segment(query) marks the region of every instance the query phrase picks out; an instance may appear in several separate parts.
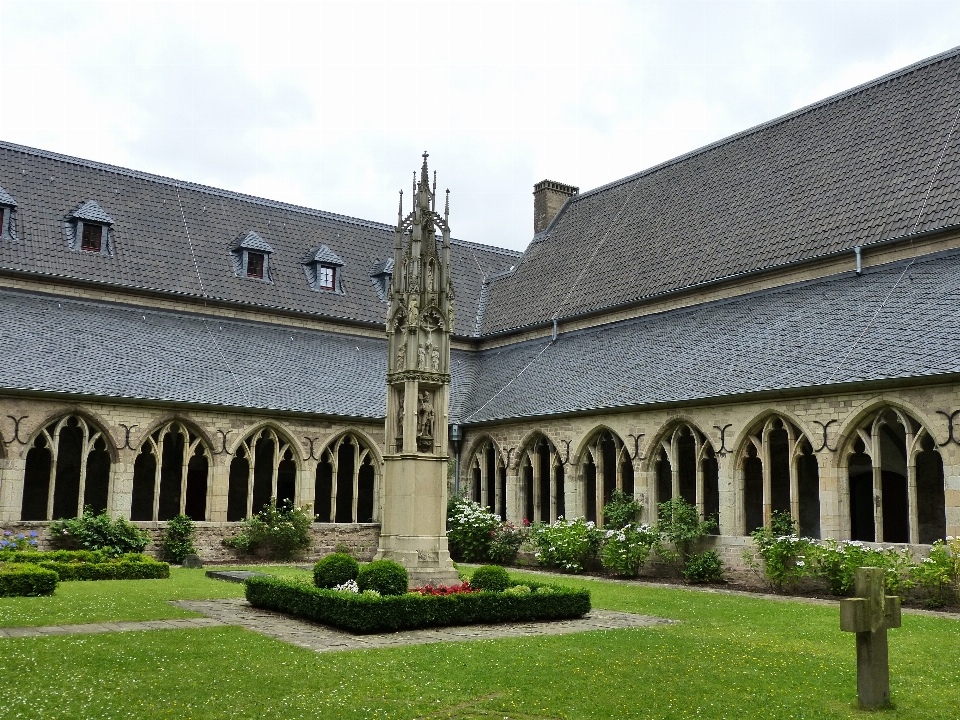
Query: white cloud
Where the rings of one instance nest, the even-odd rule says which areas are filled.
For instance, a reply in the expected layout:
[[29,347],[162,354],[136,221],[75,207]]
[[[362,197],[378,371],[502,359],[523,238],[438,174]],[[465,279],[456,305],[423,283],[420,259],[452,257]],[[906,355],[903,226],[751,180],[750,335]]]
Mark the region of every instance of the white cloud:
[[609,182],[950,47],[960,11],[956,2],[910,0],[883,2],[705,2],[546,2],[542,0],[498,2],[62,2],[0,0],[0,78],[0,135],[2,139],[385,222],[394,219],[397,188],[406,187],[424,149],[429,149],[442,186],[451,188],[455,234],[466,239],[523,248],[532,233],[532,184],[545,177],[588,188]]

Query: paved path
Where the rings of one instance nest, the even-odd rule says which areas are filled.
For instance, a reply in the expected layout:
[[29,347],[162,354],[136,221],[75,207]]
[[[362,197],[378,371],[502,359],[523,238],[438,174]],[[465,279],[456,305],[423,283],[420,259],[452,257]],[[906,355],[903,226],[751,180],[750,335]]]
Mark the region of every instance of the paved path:
[[183,609],[200,613],[207,617],[135,622],[99,623],[38,627],[0,628],[0,637],[30,637],[166,629],[189,629],[219,626],[239,626],[317,652],[393,647],[418,644],[516,637],[534,637],[575,633],[595,630],[633,628],[669,624],[671,620],[614,611],[594,609],[583,618],[553,622],[535,622],[512,624],[478,625],[423,629],[371,635],[358,635],[250,606],[243,597],[217,600],[191,601],[176,601],[171,604]]

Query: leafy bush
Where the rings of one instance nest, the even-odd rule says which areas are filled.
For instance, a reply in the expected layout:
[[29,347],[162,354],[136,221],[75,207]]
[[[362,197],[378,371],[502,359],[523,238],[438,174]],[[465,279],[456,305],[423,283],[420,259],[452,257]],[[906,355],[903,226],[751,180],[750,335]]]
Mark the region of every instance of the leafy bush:
[[311,541],[309,530],[313,521],[309,505],[298,507],[288,500],[278,507],[276,498],[272,498],[269,504],[253,517],[243,521],[241,530],[234,536],[223,540],[224,545],[245,553],[252,553],[262,549],[268,557],[285,560],[293,559],[310,547]]
[[629,523],[619,529],[610,529],[606,531],[603,546],[600,554],[602,566],[619,575],[627,577],[637,577],[647,560],[653,548],[659,544],[660,538],[656,530],[645,524],[637,525]]
[[910,576],[910,568],[913,564],[910,553],[906,548],[899,550],[892,546],[885,548],[872,548],[860,541],[840,541],[829,539],[817,543],[813,555],[815,576],[826,580],[830,593],[837,595],[847,594],[854,588],[855,572],[858,567],[878,567],[885,570],[885,586],[887,591],[896,594],[904,593],[914,584]]
[[[776,591],[780,591],[785,581],[794,587],[804,577],[811,575],[814,569],[813,564],[808,562],[808,555],[817,551],[815,542],[807,538],[801,538],[795,532],[795,522],[789,513],[776,511],[772,513],[771,526],[754,530],[751,534],[763,563],[763,571],[767,580]],[[753,564],[749,549],[744,554],[744,558],[748,563]]]
[[[33,551],[0,551],[0,562],[33,563],[40,561],[48,561],[70,563],[78,562],[89,563],[100,563],[107,562],[112,556],[102,551],[80,550],[54,550],[45,552]],[[146,558],[143,554],[135,553],[124,557]]]
[[910,568],[910,576],[924,592],[924,604],[928,607],[941,607],[958,601],[958,586],[960,586],[960,538],[948,537],[945,541],[934,542],[929,556]]
[[356,577],[356,581],[360,591],[375,590],[383,596],[394,595],[400,595],[406,593],[408,588],[408,575],[406,570],[396,562],[384,559],[371,562],[361,566]]
[[359,563],[351,555],[339,552],[328,555],[315,564],[313,571],[314,585],[320,588],[332,588],[349,581],[356,581],[359,569]]
[[358,633],[388,632],[422,627],[564,619],[580,617],[590,611],[590,596],[587,590],[553,587],[547,592],[540,592],[542,585],[533,583],[527,585],[534,591],[521,595],[506,592],[494,593],[486,591],[440,595],[426,595],[414,592],[378,597],[365,594],[340,593],[274,577],[255,577],[246,581],[246,598],[253,606],[278,611]]
[[529,535],[529,529],[525,527],[518,528],[510,523],[503,523],[498,527],[492,530],[488,547],[487,556],[490,561],[501,564],[511,564],[515,561],[520,548]]
[[448,503],[447,518],[447,535],[451,554],[455,559],[469,562],[484,561],[488,558],[491,541],[495,533],[502,525],[500,518],[479,504],[463,497],[453,496]]
[[197,549],[192,541],[195,530],[192,519],[185,514],[179,514],[167,522],[167,526],[160,535],[160,554],[162,559],[170,562],[180,564],[187,555],[197,553]]
[[100,550],[110,555],[120,555],[128,553],[141,553],[146,547],[150,540],[149,534],[133,525],[121,517],[112,520],[105,512],[98,515],[94,515],[92,507],[86,506],[81,517],[55,521],[48,527],[54,543],[64,547],[77,546],[90,550]]
[[609,502],[603,508],[604,527],[608,529],[620,529],[630,524],[636,523],[643,506],[631,496],[618,489],[614,489]]
[[658,504],[658,520],[657,531],[663,540],[670,544],[672,548],[665,546],[662,541],[656,548],[658,554],[666,560],[676,563],[682,571],[691,555],[695,552],[699,544],[717,525],[714,519],[701,520],[698,509],[680,496]]
[[56,572],[30,564],[8,564],[0,568],[0,597],[51,595],[54,592],[59,578]]
[[578,518],[572,521],[559,517],[556,522],[550,525],[537,525],[532,528],[531,537],[538,550],[535,554],[541,565],[558,568],[564,571],[577,573],[582,571],[585,563],[596,556],[603,538],[603,532],[597,528],[593,522]]
[[718,552],[711,550],[690,556],[686,562],[683,571],[684,578],[689,582],[698,584],[719,582],[723,581],[723,564]]
[[37,531],[31,531],[28,533],[15,533],[9,530],[5,530],[0,537],[0,551],[26,551],[35,550],[37,545]]
[[471,577],[470,584],[474,589],[495,592],[500,592],[506,589],[510,584],[510,579],[506,570],[500,566],[494,565],[489,565],[478,568]]

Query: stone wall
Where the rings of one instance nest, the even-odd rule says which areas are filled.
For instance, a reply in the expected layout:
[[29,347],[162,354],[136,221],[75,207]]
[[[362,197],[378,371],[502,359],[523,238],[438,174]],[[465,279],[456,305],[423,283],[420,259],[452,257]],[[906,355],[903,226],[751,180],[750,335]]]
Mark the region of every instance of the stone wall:
[[[377,549],[380,532],[380,524],[358,523],[314,523],[310,529],[312,541],[311,548],[296,561],[300,563],[311,563],[332,552],[340,545],[346,546],[357,559],[364,562],[372,560]],[[266,561],[262,556],[244,554],[224,546],[222,540],[237,533],[240,528],[240,523],[223,523],[197,522],[194,540],[200,557],[206,564],[241,564]],[[37,531],[38,550],[57,550],[47,529],[51,522],[7,522],[1,527],[16,534]],[[159,558],[159,537],[166,524],[162,522],[134,522],[136,526],[148,531],[152,540],[145,550],[146,554]]]

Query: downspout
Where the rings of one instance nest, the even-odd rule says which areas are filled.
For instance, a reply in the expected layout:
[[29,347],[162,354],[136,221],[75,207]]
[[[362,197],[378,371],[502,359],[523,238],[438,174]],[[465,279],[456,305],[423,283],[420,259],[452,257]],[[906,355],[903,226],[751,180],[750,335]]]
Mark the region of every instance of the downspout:
[[458,424],[452,424],[450,427],[450,439],[454,449],[455,461],[454,495],[459,497],[460,491],[460,441],[461,439],[460,428]]
[[855,246],[854,249],[856,260],[856,275],[862,275],[862,263],[861,246]]

